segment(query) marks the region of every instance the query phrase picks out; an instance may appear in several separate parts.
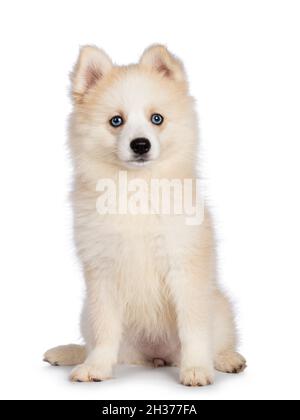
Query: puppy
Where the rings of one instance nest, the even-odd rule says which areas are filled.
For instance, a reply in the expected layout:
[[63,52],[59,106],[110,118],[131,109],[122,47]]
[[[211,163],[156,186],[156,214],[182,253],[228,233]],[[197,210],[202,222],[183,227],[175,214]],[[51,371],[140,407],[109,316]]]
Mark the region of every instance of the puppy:
[[[128,195],[124,185],[119,183],[120,173],[126,174],[127,184],[138,179],[150,188],[154,179],[181,182],[191,179],[194,186],[197,179],[196,171],[198,135],[194,102],[189,93],[187,80],[183,64],[163,46],[155,45],[145,50],[138,64],[116,67],[104,51],[92,46],[82,47],[72,75],[72,94],[74,109],[70,119],[69,142],[74,168],[74,185],[72,195],[74,218],[74,234],[77,252],[85,276],[86,296],[80,323],[85,346],[71,345],[57,347],[46,352],[44,360],[54,365],[76,365],[71,374],[71,380],[80,382],[101,381],[112,377],[114,365],[118,363],[136,364],[175,365],[179,367],[181,384],[192,386],[204,386],[214,383],[214,369],[229,373],[240,373],[246,366],[245,359],[236,352],[236,332],[230,303],[219,288],[216,279],[214,238],[211,218],[207,209],[203,209],[201,223],[188,223],[186,215],[175,212],[157,212],[99,211],[101,180],[108,180],[112,190],[105,189],[110,208],[114,200]],[[193,205],[199,200],[198,192],[191,192]],[[172,189],[169,199],[179,200]]]

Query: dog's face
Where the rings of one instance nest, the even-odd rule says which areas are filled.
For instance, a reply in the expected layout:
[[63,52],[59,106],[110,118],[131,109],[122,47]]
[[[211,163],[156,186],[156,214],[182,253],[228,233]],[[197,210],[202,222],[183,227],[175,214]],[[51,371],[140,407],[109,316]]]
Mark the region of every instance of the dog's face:
[[77,156],[90,160],[94,165],[106,163],[129,169],[142,169],[159,161],[170,160],[176,156],[195,152],[195,115],[191,98],[188,93],[187,84],[184,70],[180,61],[174,57],[163,46],[154,46],[146,50],[138,64],[125,67],[114,66],[108,56],[101,50],[95,47],[84,47],[81,52],[72,77],[73,83],[74,110],[71,127]]

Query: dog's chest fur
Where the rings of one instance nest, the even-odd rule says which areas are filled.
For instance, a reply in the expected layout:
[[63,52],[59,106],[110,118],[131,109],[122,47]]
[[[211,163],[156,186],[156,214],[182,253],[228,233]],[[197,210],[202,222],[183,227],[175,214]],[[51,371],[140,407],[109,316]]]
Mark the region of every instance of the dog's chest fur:
[[115,283],[119,301],[123,308],[124,321],[132,329],[143,330],[150,334],[158,330],[167,332],[174,323],[174,313],[172,300],[166,280],[172,261],[178,261],[191,243],[190,228],[186,227],[181,217],[149,215],[145,216],[117,215],[99,215],[95,209],[95,197],[81,197],[75,203],[75,238],[78,252],[81,260],[90,268],[97,271],[99,277],[108,278]]

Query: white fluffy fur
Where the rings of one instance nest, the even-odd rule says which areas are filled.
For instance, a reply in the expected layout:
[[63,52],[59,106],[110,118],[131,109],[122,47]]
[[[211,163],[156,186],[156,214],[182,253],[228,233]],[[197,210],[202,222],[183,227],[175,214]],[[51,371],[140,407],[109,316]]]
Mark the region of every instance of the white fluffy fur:
[[[101,215],[96,212],[97,181],[102,178],[117,179],[118,171],[127,169],[129,178],[138,176],[149,182],[152,177],[174,179],[197,178],[196,163],[198,136],[193,100],[189,95],[185,73],[181,62],[161,46],[153,46],[146,50],[139,64],[125,67],[114,66],[106,54],[95,47],[83,47],[72,77],[73,85],[74,110],[70,124],[70,144],[74,165],[74,187],[72,196],[75,239],[78,255],[82,264],[86,283],[86,298],[82,316],[82,332],[86,346],[61,346],[46,352],[45,359],[53,365],[77,365],[70,376],[73,381],[97,381],[111,378],[115,363],[152,363],[156,366],[167,364],[180,366],[180,381],[185,385],[200,386],[212,383],[214,379],[214,368],[226,372],[241,372],[245,366],[245,361],[236,351],[236,335],[230,303],[217,286],[215,271],[215,248],[210,215],[206,210],[203,223],[198,226],[186,226],[183,216]],[[137,168],[130,164],[131,153],[129,144],[132,139],[140,136],[150,138],[152,145],[150,163]],[[116,114],[121,114],[126,121],[125,125],[117,129],[111,127],[108,120]],[[153,111],[165,116],[164,124],[160,127],[153,126],[148,119]]]

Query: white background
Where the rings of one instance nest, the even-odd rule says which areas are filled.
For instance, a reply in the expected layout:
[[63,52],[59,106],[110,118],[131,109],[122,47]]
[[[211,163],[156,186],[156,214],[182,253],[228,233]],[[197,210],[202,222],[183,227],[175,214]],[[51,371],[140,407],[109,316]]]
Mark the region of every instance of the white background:
[[[0,136],[0,212],[0,282],[1,340],[0,397],[14,399],[123,399],[127,398],[212,399],[276,399],[299,398],[300,366],[299,362],[300,280],[300,201],[299,197],[300,161],[300,5],[298,1],[255,0],[199,1],[124,0],[104,1],[11,1],[0,5]],[[201,389],[185,388],[178,384],[177,369],[117,368],[115,380],[96,384],[70,384],[67,378],[70,369],[46,366],[42,361],[43,352],[52,346],[80,341],[78,323],[83,292],[83,281],[72,248],[71,215],[68,199],[71,178],[66,146],[66,122],[70,110],[68,74],[76,58],[79,46],[89,42],[101,46],[120,64],[136,61],[144,48],[154,42],[164,43],[184,60],[189,75],[192,94],[197,97],[203,154],[202,167],[208,199],[215,213],[219,243],[220,279],[235,301],[241,338],[241,350],[248,360],[249,370],[239,376],[217,374],[215,386]]]

